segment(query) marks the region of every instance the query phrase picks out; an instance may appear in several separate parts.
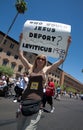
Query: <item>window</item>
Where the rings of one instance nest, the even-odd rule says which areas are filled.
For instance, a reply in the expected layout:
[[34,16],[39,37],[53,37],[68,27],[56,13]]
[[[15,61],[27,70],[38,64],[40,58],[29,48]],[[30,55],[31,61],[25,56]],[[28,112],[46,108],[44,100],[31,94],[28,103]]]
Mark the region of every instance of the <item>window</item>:
[[57,84],[59,84],[59,81],[57,81]]
[[9,51],[8,50],[6,54],[9,56],[11,55],[11,52]]
[[2,50],[4,49],[0,48],[0,52],[4,51]]
[[17,59],[18,59],[18,55],[15,55],[14,58]]
[[52,73],[52,76],[54,76],[54,73]]
[[9,61],[8,59],[3,59],[3,61],[2,65],[7,65]]
[[11,68],[14,69],[16,65],[16,63],[14,62],[11,63]]
[[8,43],[7,42],[6,38],[3,43],[4,44]]
[[11,43],[10,46],[11,50],[12,49],[14,48],[14,44]]
[[18,72],[22,72],[21,71],[23,67],[24,66],[20,65],[18,67]]
[[56,80],[53,81],[56,82]]

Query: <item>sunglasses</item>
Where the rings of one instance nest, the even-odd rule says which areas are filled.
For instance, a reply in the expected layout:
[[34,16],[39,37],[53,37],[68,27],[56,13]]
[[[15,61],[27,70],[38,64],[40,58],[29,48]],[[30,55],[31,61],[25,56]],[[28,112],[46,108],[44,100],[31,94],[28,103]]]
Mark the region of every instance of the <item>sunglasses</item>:
[[38,57],[37,59],[40,60],[45,61],[47,59]]

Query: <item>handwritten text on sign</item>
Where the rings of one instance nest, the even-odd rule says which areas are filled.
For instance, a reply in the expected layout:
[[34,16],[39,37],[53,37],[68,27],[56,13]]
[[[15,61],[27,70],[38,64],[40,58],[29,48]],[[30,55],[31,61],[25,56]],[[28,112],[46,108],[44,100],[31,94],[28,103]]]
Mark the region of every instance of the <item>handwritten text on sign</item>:
[[27,20],[24,25],[23,30],[23,37],[20,48],[21,50],[34,53],[39,54],[43,53],[44,54],[47,56],[53,57],[55,58],[64,57],[67,46],[67,40],[69,35],[70,37],[71,27],[70,25],[60,23],[52,22],[39,21]]

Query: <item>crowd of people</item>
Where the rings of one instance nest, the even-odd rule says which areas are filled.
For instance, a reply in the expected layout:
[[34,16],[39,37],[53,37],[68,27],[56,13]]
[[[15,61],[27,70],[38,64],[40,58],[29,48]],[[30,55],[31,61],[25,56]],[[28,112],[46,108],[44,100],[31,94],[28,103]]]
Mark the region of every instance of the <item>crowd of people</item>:
[[18,74],[20,75],[15,78],[8,76],[4,74],[1,74],[0,79],[0,92],[1,90],[0,96],[9,96],[8,93],[11,92],[11,95],[14,96],[14,102],[20,101],[21,96],[24,89],[26,89],[28,83],[29,77],[28,79],[28,74],[29,73],[25,72],[22,74]]

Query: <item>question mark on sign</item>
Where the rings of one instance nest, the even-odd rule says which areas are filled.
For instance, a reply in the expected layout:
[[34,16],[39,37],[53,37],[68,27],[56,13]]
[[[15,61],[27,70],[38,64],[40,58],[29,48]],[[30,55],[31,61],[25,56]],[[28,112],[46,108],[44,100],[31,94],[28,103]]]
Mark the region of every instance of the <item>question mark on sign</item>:
[[59,43],[62,39],[62,37],[60,36],[57,37],[59,38],[57,42],[57,47],[59,44]]

